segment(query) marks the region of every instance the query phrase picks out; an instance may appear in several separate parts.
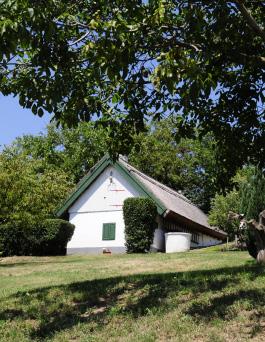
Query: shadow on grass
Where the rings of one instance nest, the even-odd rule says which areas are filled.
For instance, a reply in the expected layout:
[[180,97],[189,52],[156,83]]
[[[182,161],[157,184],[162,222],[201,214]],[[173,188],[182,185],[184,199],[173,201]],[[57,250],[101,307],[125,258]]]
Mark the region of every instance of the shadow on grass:
[[[53,260],[46,260],[40,261],[42,257],[38,256],[36,261],[23,261],[7,263],[6,262],[2,263],[0,263],[0,269],[3,268],[15,268],[23,266],[34,266],[34,265],[38,267],[39,265],[56,264],[66,264],[70,263],[71,264],[76,263],[82,263],[82,261],[80,262],[80,259],[74,259],[70,258],[68,259],[64,256],[45,256],[42,258],[48,258],[46,257],[53,258],[55,259]],[[88,262],[86,261],[84,260],[84,262]]]
[[245,283],[251,284],[254,279],[265,275],[264,269],[255,265],[246,265],[246,266],[199,271],[151,274],[139,274],[131,276],[117,277],[80,282],[64,285],[40,288],[29,292],[19,292],[6,299],[10,304],[7,309],[0,311],[0,320],[35,320],[39,323],[31,331],[31,339],[41,339],[53,336],[54,334],[84,322],[91,325],[91,329],[101,329],[111,321],[112,317],[118,315],[138,318],[153,313],[160,313],[167,312],[181,306],[183,314],[187,314],[201,321],[208,321],[217,317],[224,320],[233,318],[237,313],[232,306],[238,301],[247,302],[250,308],[255,306],[256,310],[262,310],[265,304],[265,294],[264,290],[253,288],[249,290],[242,288]]
[[202,320],[208,321],[212,319],[219,318],[223,320],[230,320],[237,314],[236,310],[232,305],[239,301],[245,303],[246,309],[257,309],[265,305],[265,296],[264,289],[249,289],[247,290],[239,290],[232,293],[219,295],[215,297],[209,301],[201,302],[196,302],[192,304],[186,312],[186,313],[195,317],[199,320],[204,319]]

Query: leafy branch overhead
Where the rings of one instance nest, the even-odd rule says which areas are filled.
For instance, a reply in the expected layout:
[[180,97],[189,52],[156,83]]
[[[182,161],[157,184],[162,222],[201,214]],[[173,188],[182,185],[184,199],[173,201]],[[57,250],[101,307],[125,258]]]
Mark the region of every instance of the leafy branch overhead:
[[129,148],[131,141],[128,137],[135,131],[142,131],[147,120],[160,118],[171,115],[175,118],[176,129],[179,135],[192,136],[194,127],[199,126],[202,135],[211,130],[226,149],[222,154],[224,164],[230,158],[228,150],[238,147],[234,163],[239,165],[243,154],[264,161],[264,74],[265,64],[264,47],[265,43],[264,24],[265,5],[263,1],[228,1],[184,0],[178,1],[154,0],[144,1],[134,0],[96,1],[82,0],[78,1],[40,0],[2,0],[0,20],[0,91],[4,94],[18,95],[21,105],[31,109],[34,114],[42,116],[45,110],[53,114],[56,122],[72,126],[83,120],[96,120],[110,128],[115,141],[126,141],[122,147],[119,143],[113,153]]

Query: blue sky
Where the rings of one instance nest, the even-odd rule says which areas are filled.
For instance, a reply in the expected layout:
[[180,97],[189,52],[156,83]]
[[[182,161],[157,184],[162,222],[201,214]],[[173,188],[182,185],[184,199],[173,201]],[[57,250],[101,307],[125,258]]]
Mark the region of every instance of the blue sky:
[[18,136],[25,134],[37,134],[45,130],[46,125],[49,123],[50,117],[48,114],[45,115],[41,118],[34,115],[31,111],[27,109],[23,109],[18,103],[18,99],[11,96],[4,97],[4,96],[0,94],[0,149],[5,145],[9,144]]

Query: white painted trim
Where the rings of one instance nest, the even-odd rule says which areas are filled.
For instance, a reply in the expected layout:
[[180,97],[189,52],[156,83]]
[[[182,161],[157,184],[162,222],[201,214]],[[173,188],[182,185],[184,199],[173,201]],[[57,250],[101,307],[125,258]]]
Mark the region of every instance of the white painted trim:
[[109,212],[111,212],[116,211],[114,212],[124,211],[121,209],[115,210],[115,209],[113,210],[101,210],[85,211],[72,211],[68,213],[73,214],[79,214],[94,213]]

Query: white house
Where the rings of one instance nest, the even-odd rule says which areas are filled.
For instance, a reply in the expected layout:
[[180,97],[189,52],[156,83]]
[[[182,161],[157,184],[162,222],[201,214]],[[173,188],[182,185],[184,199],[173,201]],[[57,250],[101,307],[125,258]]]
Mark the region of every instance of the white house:
[[207,216],[184,196],[141,172],[132,166],[121,156],[114,164],[109,157],[105,156],[99,161],[79,183],[76,188],[57,213],[58,216],[68,220],[75,225],[75,232],[67,247],[67,254],[79,253],[102,253],[104,247],[108,249],[113,253],[118,252],[125,252],[125,240],[123,214],[122,208],[124,200],[129,197],[148,197],[154,200],[157,206],[157,226],[152,247],[153,250],[164,251],[165,247],[164,233],[177,231],[188,232],[192,233],[192,248],[202,247],[219,244],[226,239],[226,233],[217,229],[210,227],[207,221]]

